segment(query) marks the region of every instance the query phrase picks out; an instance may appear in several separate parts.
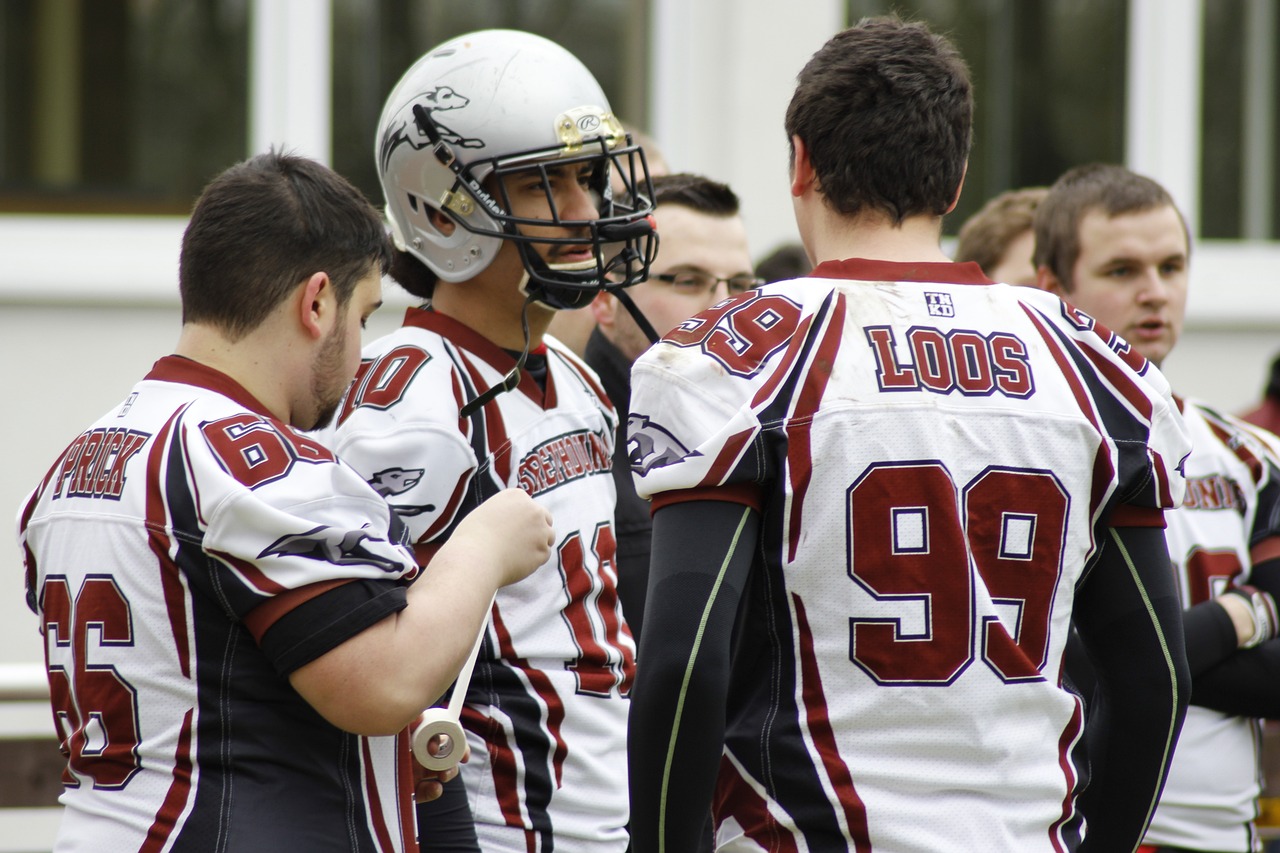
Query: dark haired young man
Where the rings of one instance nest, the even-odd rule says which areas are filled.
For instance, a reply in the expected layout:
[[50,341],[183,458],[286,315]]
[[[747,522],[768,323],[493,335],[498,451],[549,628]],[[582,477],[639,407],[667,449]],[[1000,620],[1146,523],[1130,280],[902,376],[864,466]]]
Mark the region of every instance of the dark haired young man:
[[[20,511],[20,539],[26,564],[28,602],[42,622],[54,714],[67,763],[58,851],[173,849],[364,851],[416,851],[407,727],[456,678],[496,588],[525,578],[550,550],[550,526],[544,510],[514,489],[494,498],[421,576],[398,519],[357,473],[304,433],[330,419],[359,363],[360,327],[381,301],[381,277],[391,253],[379,216],[354,187],[320,163],[272,152],[233,166],[209,184],[196,204],[183,239],[179,276],[184,321],[177,346],[118,405],[69,445]],[[418,790],[436,795],[444,777]]]
[[[1189,691],[1175,594],[1162,535],[1163,512],[1181,498],[1187,436],[1160,373],[1037,290],[990,283],[974,264],[952,264],[939,247],[941,220],[959,195],[970,143],[972,100],[966,66],[950,43],[920,24],[869,18],[829,40],[803,69],[785,120],[792,146],[791,189],[799,233],[816,267],[807,278],[765,285],[694,316],[642,356],[633,368],[632,431],[640,493],[656,507],[649,598],[631,721],[632,826],[637,851],[692,850],[711,808],[720,850],[993,851],[1130,850],[1142,836],[1177,736]],[[1085,730],[1081,700],[1061,685],[1061,659],[1073,615],[1108,684],[1106,701]],[[1072,751],[1087,736],[1090,748],[1089,804],[1076,799],[1085,780]]]
[[[1164,790],[1144,841],[1160,850],[1250,853],[1260,844],[1254,821],[1260,789],[1259,724],[1255,717],[1274,714],[1280,705],[1280,684],[1275,675],[1280,656],[1274,593],[1280,593],[1280,462],[1268,444],[1276,439],[1197,400],[1175,398],[1192,437],[1193,451],[1186,462],[1187,498],[1168,518],[1167,541],[1184,611],[1184,633],[1192,679],[1192,698]],[[1109,328],[1152,364],[1160,365],[1177,343],[1184,319],[1189,280],[1190,246],[1185,221],[1167,191],[1156,182],[1116,164],[1091,164],[1071,169],[1056,181],[1035,215],[1035,251],[1040,285]],[[1090,681],[1086,657],[1072,654],[1067,661],[1067,673],[1088,696]]]

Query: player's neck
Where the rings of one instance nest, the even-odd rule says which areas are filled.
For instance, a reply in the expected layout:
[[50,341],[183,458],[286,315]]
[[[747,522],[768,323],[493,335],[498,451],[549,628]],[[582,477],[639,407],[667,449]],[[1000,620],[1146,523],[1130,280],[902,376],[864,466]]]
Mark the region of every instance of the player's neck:
[[270,414],[286,422],[291,422],[293,400],[289,389],[296,384],[289,346],[274,347],[258,343],[280,341],[282,336],[274,332],[264,332],[263,326],[233,342],[212,326],[194,323],[185,323],[174,353],[218,371],[233,379],[268,409]]
[[932,216],[912,216],[895,226],[887,216],[880,214],[867,214],[854,218],[829,213],[815,218],[809,238],[817,262],[854,258],[906,262],[950,262],[940,245],[941,218]]
[[[500,347],[510,350],[521,350],[525,344],[521,316],[524,309],[525,297],[511,281],[491,285],[478,278],[454,284],[441,281],[437,283],[431,304],[432,309],[461,323]],[[531,349],[541,344],[554,314],[552,310],[536,303],[527,307]]]

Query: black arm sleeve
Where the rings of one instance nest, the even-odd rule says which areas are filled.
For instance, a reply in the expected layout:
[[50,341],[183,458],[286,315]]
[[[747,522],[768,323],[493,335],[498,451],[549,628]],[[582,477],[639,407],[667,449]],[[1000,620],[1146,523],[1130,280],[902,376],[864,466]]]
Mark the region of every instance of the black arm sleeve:
[[1076,597],[1074,621],[1098,680],[1087,722],[1086,733],[1091,778],[1078,803],[1089,827],[1079,853],[1133,849],[1140,842],[1155,807],[1182,723],[1191,687],[1183,640],[1181,610],[1161,528],[1113,528],[1106,532],[1099,558]]
[[1183,611],[1183,626],[1189,670],[1193,680],[1212,667],[1226,660],[1237,651],[1238,641],[1235,627],[1226,610],[1214,600],[1208,600]]
[[1192,703],[1210,709],[1236,716],[1280,719],[1280,638],[1263,643],[1255,648],[1237,651],[1225,661],[1193,679]]
[[1267,592],[1280,603],[1280,557],[1255,564],[1250,568],[1248,584],[1258,589]]
[[632,693],[628,745],[630,781],[632,849],[636,853],[651,853],[660,849],[660,838],[667,851],[694,851],[703,839],[723,748],[733,631],[740,599],[749,577],[759,531],[759,515],[741,504],[698,500],[671,505],[656,511],[645,626],[637,656],[637,678]]

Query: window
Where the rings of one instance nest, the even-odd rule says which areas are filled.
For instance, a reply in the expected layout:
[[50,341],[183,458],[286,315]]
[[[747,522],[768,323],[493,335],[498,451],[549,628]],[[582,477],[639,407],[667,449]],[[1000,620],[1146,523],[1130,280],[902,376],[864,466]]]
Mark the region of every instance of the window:
[[186,0],[182,2],[139,3],[126,0],[3,0],[0,4],[0,213],[134,213],[185,214],[208,178],[244,156],[246,146],[249,0]]
[[1125,83],[1128,3],[1124,0],[912,0],[847,0],[848,22],[853,23],[865,16],[896,12],[905,19],[926,21],[933,30],[949,35],[969,63],[975,90],[974,144],[960,204],[944,225],[951,234],[988,199],[1009,188],[1051,184],[1066,168],[1092,161],[1124,162]]
[[1280,238],[1280,155],[1277,151],[1277,100],[1280,96],[1280,14],[1275,3],[1249,0],[1216,0],[1204,3],[1200,186],[1202,237],[1263,240]]
[[333,0],[333,165],[374,200],[381,198],[374,157],[374,136],[384,100],[404,72],[429,48],[454,36],[479,29],[508,28],[531,31],[559,43],[582,60],[600,82],[616,115],[643,128],[646,124],[646,45],[648,34],[647,4],[641,0],[471,0],[465,4],[443,0]]

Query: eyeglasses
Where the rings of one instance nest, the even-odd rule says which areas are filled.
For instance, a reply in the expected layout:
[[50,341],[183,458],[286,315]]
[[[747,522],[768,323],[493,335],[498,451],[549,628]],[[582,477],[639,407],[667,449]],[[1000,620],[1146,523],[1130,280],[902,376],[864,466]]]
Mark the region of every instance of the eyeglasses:
[[676,291],[686,295],[704,295],[713,291],[720,282],[726,283],[729,295],[737,295],[758,288],[766,283],[765,279],[749,274],[740,274],[725,278],[702,271],[684,271],[670,274],[651,274],[649,278],[670,284]]

